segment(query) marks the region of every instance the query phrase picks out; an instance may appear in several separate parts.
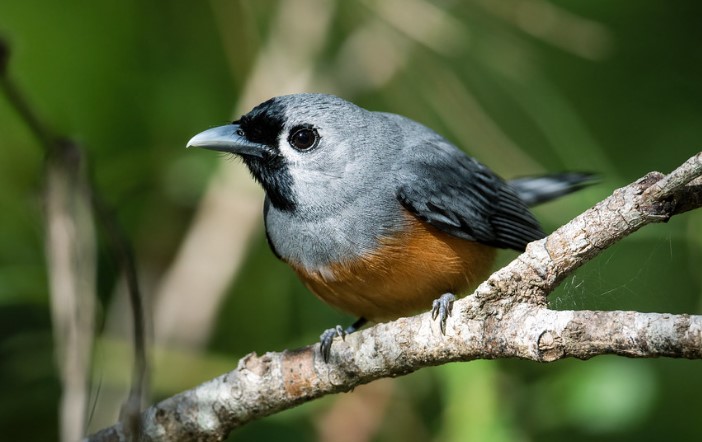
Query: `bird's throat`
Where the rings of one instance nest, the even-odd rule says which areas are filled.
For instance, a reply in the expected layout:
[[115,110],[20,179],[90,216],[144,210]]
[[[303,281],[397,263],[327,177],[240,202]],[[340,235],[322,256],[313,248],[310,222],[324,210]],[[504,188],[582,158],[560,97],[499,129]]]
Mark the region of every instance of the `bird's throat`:
[[261,159],[253,157],[243,157],[244,162],[250,171],[256,181],[260,183],[272,205],[277,209],[286,212],[291,212],[295,210],[297,206],[297,201],[293,189],[293,179],[283,158],[279,156],[271,158]]

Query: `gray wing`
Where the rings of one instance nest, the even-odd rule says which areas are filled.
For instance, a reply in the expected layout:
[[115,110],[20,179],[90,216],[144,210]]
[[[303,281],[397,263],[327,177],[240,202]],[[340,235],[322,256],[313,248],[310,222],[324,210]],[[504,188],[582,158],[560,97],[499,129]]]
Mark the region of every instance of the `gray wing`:
[[396,195],[402,205],[420,219],[451,235],[497,247],[524,250],[526,244],[545,236],[539,225],[525,204],[507,183],[483,165],[451,145],[442,143],[431,143],[414,149],[421,149],[421,153],[417,152],[416,159],[405,164]]

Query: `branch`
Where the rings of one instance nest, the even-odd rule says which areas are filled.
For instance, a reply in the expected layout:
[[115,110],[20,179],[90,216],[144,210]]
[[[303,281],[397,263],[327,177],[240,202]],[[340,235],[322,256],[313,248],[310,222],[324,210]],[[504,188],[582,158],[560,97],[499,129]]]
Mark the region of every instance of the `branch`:
[[76,440],[84,434],[89,391],[88,383],[95,322],[96,241],[85,176],[84,155],[72,142],[54,136],[41,121],[17,86],[7,74],[10,57],[10,49],[6,42],[0,38],[0,87],[17,113],[24,121],[44,149],[46,158],[44,175],[45,246],[55,353],[55,360],[59,371],[62,388],[59,410],[59,426],[61,440]]
[[87,381],[89,377],[92,341],[95,330],[95,281],[96,275],[95,240],[93,217],[108,236],[107,250],[120,265],[126,276],[134,329],[134,355],[133,380],[129,396],[122,409],[123,418],[130,422],[131,434],[139,434],[138,420],[148,369],[146,353],[146,319],[138,279],[137,268],[130,242],[121,227],[116,216],[102,200],[89,174],[89,163],[84,149],[76,142],[56,135],[34,109],[20,88],[8,74],[11,47],[0,37],[0,88],[15,111],[38,141],[45,153],[46,179],[44,192],[46,211],[47,256],[51,293],[52,319],[57,350],[57,360],[62,376],[61,428],[62,440],[76,440],[84,433],[88,394]]
[[[602,354],[614,354],[630,357],[655,357],[702,358],[702,316],[612,311],[553,311],[546,307],[546,296],[570,273],[611,245],[649,223],[667,221],[669,217],[702,206],[701,186],[697,179],[702,173],[702,153],[698,153],[668,176],[653,172],[623,188],[542,240],[531,243],[525,252],[478,287],[474,294],[455,303],[453,316],[443,336],[428,313],[377,325],[335,341],[329,365],[323,362],[315,345],[296,350],[245,356],[233,371],[154,405],[142,414],[145,440],[222,440],[235,428],[257,419],[328,394],[351,390],[356,386],[379,378],[403,375],[425,367],[450,362],[514,357],[544,362],[570,357],[585,359]],[[90,436],[89,441],[115,441],[124,439],[123,428],[118,424]]]

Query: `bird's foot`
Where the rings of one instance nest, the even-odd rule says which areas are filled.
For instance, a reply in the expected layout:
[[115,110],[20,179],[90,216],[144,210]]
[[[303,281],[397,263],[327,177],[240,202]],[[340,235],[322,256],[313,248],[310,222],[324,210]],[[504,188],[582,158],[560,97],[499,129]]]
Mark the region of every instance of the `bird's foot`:
[[331,348],[334,338],[338,336],[344,339],[346,335],[355,332],[368,322],[365,318],[362,317],[344,330],[340,325],[326,330],[320,335],[320,352],[325,363],[328,363],[330,355]]
[[327,329],[320,335],[320,352],[322,356],[325,363],[327,363],[329,359],[331,347],[334,339],[337,335],[343,339],[345,338],[345,333],[341,326],[337,324],[337,326],[333,328]]
[[435,321],[439,317],[439,323],[440,329],[442,334],[445,334],[445,330],[447,318],[452,315],[453,304],[456,299],[455,295],[451,293],[445,293],[438,298],[433,301],[432,306],[432,317]]

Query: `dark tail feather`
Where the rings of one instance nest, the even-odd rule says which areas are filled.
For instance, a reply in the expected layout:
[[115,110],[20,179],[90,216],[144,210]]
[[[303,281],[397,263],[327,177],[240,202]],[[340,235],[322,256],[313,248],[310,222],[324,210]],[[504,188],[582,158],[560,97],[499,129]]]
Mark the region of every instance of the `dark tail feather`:
[[571,172],[567,172],[538,176],[532,176],[519,178],[508,181],[508,183],[517,193],[520,198],[529,206],[534,206],[573,192],[598,182],[597,176],[591,173]]

